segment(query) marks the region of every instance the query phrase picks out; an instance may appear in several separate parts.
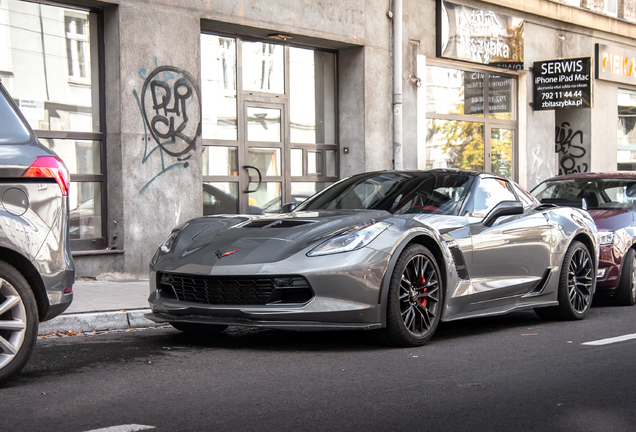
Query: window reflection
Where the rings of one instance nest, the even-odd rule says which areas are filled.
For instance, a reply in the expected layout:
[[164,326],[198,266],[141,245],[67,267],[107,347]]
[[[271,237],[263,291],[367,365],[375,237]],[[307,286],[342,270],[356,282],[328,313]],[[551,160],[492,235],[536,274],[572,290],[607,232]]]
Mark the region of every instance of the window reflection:
[[63,160],[70,174],[102,174],[101,163],[101,141],[74,140],[52,139],[40,139],[40,142],[47,147],[56,152],[59,157]]
[[513,130],[498,128],[493,128],[491,131],[491,172],[511,178],[513,178]]
[[319,51],[290,47],[289,53],[290,59],[290,126],[291,142],[298,143],[335,143],[335,54]]
[[424,151],[419,151],[418,169],[449,168],[459,168],[479,170],[484,170],[484,127],[483,123],[460,121],[436,120],[427,120],[427,138]]
[[[280,208],[281,186],[281,182],[262,182],[258,191],[249,194],[249,199],[250,203],[258,207],[262,212],[264,208],[272,209],[276,207]],[[251,183],[249,188],[254,188],[257,183]]]
[[[90,42],[97,40],[95,36],[97,25],[96,15],[85,11],[15,0],[0,1],[0,71],[19,72],[3,76],[3,83],[18,103],[22,112],[33,129],[42,130],[84,132],[100,132],[100,122],[98,93],[92,84],[97,82],[97,45]],[[19,65],[31,65],[20,69]]]
[[247,137],[248,141],[272,142],[280,142],[281,138],[281,111],[278,109],[247,107]]
[[508,187],[506,182],[498,179],[488,178],[481,181],[476,191],[476,194],[473,203],[473,211],[471,216],[478,217],[484,217],[499,203],[503,201],[516,201],[516,197]]
[[260,148],[250,147],[248,150],[248,165],[255,166],[261,173],[261,175],[268,176],[281,176],[281,152],[279,148]]
[[69,206],[70,210],[69,219],[69,239],[85,239],[98,238],[102,237],[102,207],[101,182],[72,182],[69,191]]
[[260,42],[246,42],[242,42],[243,80],[243,90],[250,91],[284,94],[284,50],[282,45]]
[[204,176],[209,175],[227,175],[238,176],[237,147],[213,146],[203,146],[203,159],[202,163]]
[[312,151],[307,151],[307,173],[310,174],[318,175],[322,174],[322,152]]
[[625,170],[632,171],[636,170],[636,92],[620,89],[618,91],[618,116],[619,120],[618,124],[617,167],[618,170]]
[[237,140],[237,106],[236,83],[236,39],[217,36],[201,34],[201,62],[202,120],[202,139]]
[[482,73],[461,70],[441,67],[427,66],[427,73],[426,97],[427,105],[427,113],[444,114],[454,114],[476,116],[483,117],[483,84],[484,78]]
[[290,149],[291,157],[291,167],[290,165],[291,176],[303,176],[303,149]]

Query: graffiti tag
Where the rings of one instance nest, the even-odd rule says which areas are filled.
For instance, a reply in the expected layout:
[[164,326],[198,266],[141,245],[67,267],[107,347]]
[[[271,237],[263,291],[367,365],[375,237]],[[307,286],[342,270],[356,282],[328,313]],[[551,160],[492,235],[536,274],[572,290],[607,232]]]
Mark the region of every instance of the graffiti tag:
[[[201,135],[201,114],[200,93],[195,81],[189,73],[172,66],[159,66],[149,74],[143,68],[139,70],[139,76],[145,80],[142,87],[141,96],[133,89],[133,94],[137,101],[144,123],[144,135],[145,147],[142,164],[146,163],[152,154],[159,150],[161,163],[161,171],[146,183],[141,190],[140,194],[158,177],[169,170],[176,168],[187,168],[189,164],[188,160],[192,155],[195,149],[197,137]],[[157,146],[148,151],[149,141],[154,141]],[[172,160],[168,157],[176,158],[176,162]]]
[[[589,167],[587,163],[580,161],[586,154],[586,150],[583,145],[583,132],[580,130],[574,132],[568,122],[563,122],[561,125],[556,127],[555,138],[555,152],[559,154],[559,175],[574,173],[587,172]],[[577,137],[579,145],[575,145]]]

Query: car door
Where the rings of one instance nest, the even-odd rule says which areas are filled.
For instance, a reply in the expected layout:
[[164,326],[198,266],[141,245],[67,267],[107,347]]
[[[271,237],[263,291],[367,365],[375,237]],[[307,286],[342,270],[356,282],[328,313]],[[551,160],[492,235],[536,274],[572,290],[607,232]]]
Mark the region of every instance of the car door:
[[493,301],[503,299],[495,304],[499,306],[507,304],[507,298],[512,304],[516,297],[540,288],[550,262],[550,228],[542,213],[532,210],[533,206],[525,200],[523,214],[498,217],[491,226],[486,226],[483,222],[488,213],[502,201],[519,201],[510,183],[502,178],[486,177],[480,178],[475,187],[468,216],[473,248],[469,272],[474,291],[472,310],[494,307]]

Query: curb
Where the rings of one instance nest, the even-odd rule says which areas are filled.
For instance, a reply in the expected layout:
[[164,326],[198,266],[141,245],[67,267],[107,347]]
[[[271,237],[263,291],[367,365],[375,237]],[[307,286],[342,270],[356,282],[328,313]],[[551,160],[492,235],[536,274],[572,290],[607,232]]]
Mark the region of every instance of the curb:
[[144,314],[151,312],[149,308],[140,310],[87,313],[64,314],[45,322],[39,324],[38,335],[56,333],[59,331],[66,332],[83,332],[135,328],[152,327],[158,324],[145,318]]

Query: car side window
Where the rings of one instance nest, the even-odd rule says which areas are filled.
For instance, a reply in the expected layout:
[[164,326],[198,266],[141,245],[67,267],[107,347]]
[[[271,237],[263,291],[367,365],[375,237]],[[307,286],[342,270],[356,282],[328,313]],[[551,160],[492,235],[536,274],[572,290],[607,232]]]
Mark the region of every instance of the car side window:
[[504,180],[493,178],[484,178],[486,179],[481,179],[473,199],[473,209],[470,215],[473,217],[484,217],[498,204],[503,201],[517,201],[517,198],[511,190],[509,184]]

